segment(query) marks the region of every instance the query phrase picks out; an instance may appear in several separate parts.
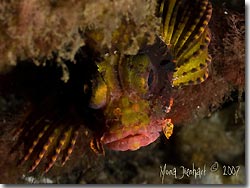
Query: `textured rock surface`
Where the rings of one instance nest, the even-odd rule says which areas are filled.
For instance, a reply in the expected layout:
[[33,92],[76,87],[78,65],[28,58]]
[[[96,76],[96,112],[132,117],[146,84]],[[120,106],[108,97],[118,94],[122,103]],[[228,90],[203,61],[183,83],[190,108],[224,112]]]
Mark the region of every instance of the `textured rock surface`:
[[[10,66],[16,65],[18,60],[33,59],[36,64],[43,64],[45,59],[50,59],[54,54],[58,54],[58,63],[62,65],[61,59],[73,60],[75,54],[78,49],[85,44],[86,35],[90,35],[97,30],[101,32],[102,38],[97,40],[98,45],[102,47],[106,46],[110,49],[119,43],[119,50],[129,54],[135,54],[139,48],[141,38],[147,33],[149,41],[153,42],[154,34],[159,28],[159,21],[154,15],[156,1],[146,1],[142,0],[136,1],[132,1],[122,0],[118,2],[110,1],[92,1],[86,0],[82,1],[78,0],[64,1],[59,0],[53,1],[47,0],[42,2],[35,0],[23,0],[21,1],[4,1],[0,3],[0,60],[0,73]],[[118,40],[126,36],[126,41],[120,44]],[[131,26],[127,29],[125,25]]]

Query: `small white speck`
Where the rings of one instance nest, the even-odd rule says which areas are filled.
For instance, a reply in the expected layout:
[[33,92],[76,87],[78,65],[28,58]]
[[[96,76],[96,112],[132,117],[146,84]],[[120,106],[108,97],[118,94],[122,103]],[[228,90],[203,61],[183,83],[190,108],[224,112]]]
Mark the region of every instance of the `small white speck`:
[[169,113],[171,109],[171,107],[166,106],[164,111],[165,113]]
[[49,119],[45,119],[46,124],[47,123],[50,123],[50,120]]
[[225,13],[223,14],[228,15],[228,12],[226,11],[223,12]]
[[88,133],[88,130],[85,130],[85,134],[87,137]]
[[201,108],[199,107],[201,106],[197,106],[197,109]]

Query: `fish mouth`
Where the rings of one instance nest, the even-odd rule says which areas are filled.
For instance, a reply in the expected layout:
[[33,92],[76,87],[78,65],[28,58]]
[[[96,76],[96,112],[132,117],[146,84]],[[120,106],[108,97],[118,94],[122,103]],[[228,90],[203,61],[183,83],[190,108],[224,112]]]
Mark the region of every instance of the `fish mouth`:
[[[132,129],[126,131],[122,130],[122,129],[111,132],[106,132],[101,138],[101,142],[108,148],[112,150],[121,151],[125,151],[129,150],[134,151],[139,149],[144,146],[146,146],[154,142],[160,135],[161,128],[154,129],[153,130],[151,125],[150,125],[145,128],[135,131]],[[154,128],[157,127],[156,125]]]

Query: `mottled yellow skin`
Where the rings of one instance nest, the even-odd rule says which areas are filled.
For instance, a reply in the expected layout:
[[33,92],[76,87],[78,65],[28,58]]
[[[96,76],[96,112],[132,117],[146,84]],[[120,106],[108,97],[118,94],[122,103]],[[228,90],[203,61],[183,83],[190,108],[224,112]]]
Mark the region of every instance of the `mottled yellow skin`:
[[[124,96],[114,103],[110,104],[107,109],[106,113],[109,113],[106,115],[110,115],[116,123],[113,122],[112,126],[111,126],[109,131],[111,132],[115,132],[122,124],[123,126],[123,130],[128,130],[132,127],[130,126],[133,125],[133,129],[139,129],[143,127],[146,127],[149,123],[149,119],[148,115],[150,108],[149,110],[149,105],[147,101],[143,100],[137,102],[132,99],[134,98],[129,98],[125,96]],[[119,114],[116,113],[119,108]]]

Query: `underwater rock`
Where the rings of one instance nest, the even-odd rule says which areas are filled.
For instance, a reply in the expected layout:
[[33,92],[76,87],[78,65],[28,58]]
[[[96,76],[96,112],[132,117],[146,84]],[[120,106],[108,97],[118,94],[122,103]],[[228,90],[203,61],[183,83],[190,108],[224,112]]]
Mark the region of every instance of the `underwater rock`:
[[179,154],[181,160],[184,165],[191,166],[194,162],[197,166],[210,165],[216,161],[229,165],[244,165],[244,161],[237,160],[244,155],[245,150],[245,135],[245,127],[244,116],[237,118],[236,113],[244,114],[244,106],[243,104],[237,113],[237,111],[239,107],[237,103],[234,103],[226,108],[213,114],[211,117],[204,119],[196,123],[186,125],[178,132],[176,140],[176,150]]
[[[23,0],[18,2],[14,1],[5,1],[0,3],[0,60],[0,72],[4,72],[17,64],[21,60],[33,59],[35,64],[40,65],[44,63],[47,59],[51,59],[55,53],[59,56],[56,62],[64,68],[63,60],[73,60],[75,55],[79,48],[85,45],[86,35],[94,33],[98,30],[104,36],[100,40],[96,38],[99,46],[111,48],[119,44],[119,50],[135,55],[139,48],[141,39],[146,38],[153,42],[155,33],[159,27],[159,20],[154,16],[156,4],[156,1],[146,1],[142,0],[136,1],[128,0],[123,0],[118,3],[113,1],[107,1],[73,0],[65,2],[60,0],[56,1],[47,0],[42,2],[36,0],[32,1],[27,0]],[[122,32],[128,23],[131,27],[124,33]],[[65,81],[67,81],[67,77],[64,77]],[[119,38],[123,38],[121,41]]]
[[245,184],[246,182],[245,171],[245,167],[241,165],[240,165],[238,166],[237,166],[239,170],[237,173],[237,176],[236,174],[231,176],[225,175],[223,171],[225,169],[218,169],[218,171],[214,172],[208,171],[206,175],[201,178],[191,178],[190,184],[228,184],[232,185]]

